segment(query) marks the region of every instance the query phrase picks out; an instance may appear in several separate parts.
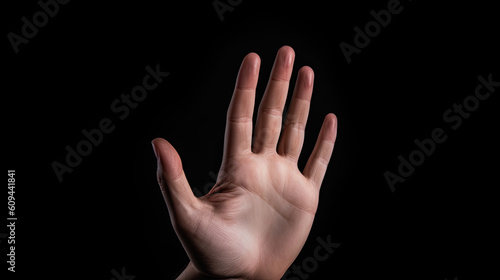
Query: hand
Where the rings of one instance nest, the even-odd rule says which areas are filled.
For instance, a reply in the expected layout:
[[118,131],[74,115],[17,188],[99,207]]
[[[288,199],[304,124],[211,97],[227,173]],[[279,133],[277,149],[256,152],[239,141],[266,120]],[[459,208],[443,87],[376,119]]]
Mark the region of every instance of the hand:
[[260,105],[252,143],[252,119],[257,81],[260,65],[260,57],[252,52],[245,57],[240,68],[231,102],[227,114],[223,159],[216,183],[207,195],[197,199],[193,194],[186,178],[179,155],[167,140],[153,139],[153,147],[158,160],[158,181],[168,208],[172,224],[191,261],[178,279],[279,279],[296,258],[304,244],[310,231],[317,208],[320,188],[335,143],[337,123],[335,115],[329,113],[325,118],[315,146],[303,172],[298,169],[297,163],[302,147],[312,92],[314,75],[312,69],[306,66],[299,71],[289,111],[286,118],[284,129],[281,133],[282,115],[294,62],[294,50],[286,45],[278,51],[269,81]]

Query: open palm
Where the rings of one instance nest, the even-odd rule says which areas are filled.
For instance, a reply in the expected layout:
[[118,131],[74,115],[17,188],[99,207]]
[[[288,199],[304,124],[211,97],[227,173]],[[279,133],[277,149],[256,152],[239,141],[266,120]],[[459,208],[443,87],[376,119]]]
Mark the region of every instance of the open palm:
[[183,171],[180,157],[172,146],[164,139],[154,139],[153,144],[158,161],[158,180],[168,207],[173,226],[191,261],[179,279],[279,279],[297,256],[304,244],[311,228],[317,208],[320,187],[332,152],[336,135],[336,117],[332,113],[326,116],[314,149],[302,173],[298,168],[297,161],[302,147],[312,91],[314,75],[310,67],[302,67],[299,72],[290,107],[282,131],[282,116],[293,66],[294,50],[286,46],[278,51],[269,82],[258,110],[257,121],[252,141],[252,120],[260,60],[257,54],[251,53],[246,56],[242,63],[227,116],[223,159],[216,184],[206,196],[196,198],[193,194]]

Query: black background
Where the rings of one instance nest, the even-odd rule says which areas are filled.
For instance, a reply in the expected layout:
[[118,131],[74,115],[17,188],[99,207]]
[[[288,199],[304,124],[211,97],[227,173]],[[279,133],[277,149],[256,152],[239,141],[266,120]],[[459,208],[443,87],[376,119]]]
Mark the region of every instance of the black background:
[[[307,64],[315,70],[315,86],[304,146],[299,166],[303,167],[315,141],[324,116],[331,111],[339,118],[338,137],[330,166],[322,186],[318,212],[308,240],[295,263],[313,255],[317,237],[330,237],[341,246],[310,275],[310,279],[482,279],[493,271],[493,229],[496,221],[494,191],[498,186],[498,89],[454,131],[443,119],[444,112],[474,93],[479,75],[499,81],[498,11],[490,4],[471,2],[401,1],[403,10],[348,64],[339,47],[340,42],[353,43],[355,25],[362,28],[373,19],[369,11],[386,9],[388,1],[243,1],[220,20],[211,1],[124,1],[108,2],[75,0],[61,6],[59,11],[16,55],[6,35],[10,32],[21,34],[22,17],[31,18],[40,8],[35,0],[4,3],[2,10],[4,40],[3,105],[6,110],[3,130],[6,169],[15,169],[17,183],[16,276],[34,275],[54,279],[113,279],[112,269],[120,272],[123,267],[137,279],[173,279],[187,263],[188,259],[170,224],[168,213],[156,181],[156,161],[149,141],[161,136],[170,141],[180,153],[190,184],[202,191],[206,185],[215,183],[209,172],[217,173],[221,161],[226,111],[241,59],[249,52],[257,52],[263,61],[256,100],[261,99],[277,50],[283,45],[290,45],[296,52],[293,81],[299,68]],[[397,172],[398,154],[406,157],[415,148],[414,139],[428,138],[435,127],[443,127],[448,137],[404,183],[398,183],[392,193],[383,176],[385,171]],[[64,163],[67,145],[74,147],[85,138],[80,131],[97,128],[102,118],[111,118],[116,128],[60,183],[50,165],[55,161]],[[157,66],[171,74],[122,121],[110,109],[110,103],[143,81],[146,65]],[[7,241],[1,239],[2,270],[6,271]]]

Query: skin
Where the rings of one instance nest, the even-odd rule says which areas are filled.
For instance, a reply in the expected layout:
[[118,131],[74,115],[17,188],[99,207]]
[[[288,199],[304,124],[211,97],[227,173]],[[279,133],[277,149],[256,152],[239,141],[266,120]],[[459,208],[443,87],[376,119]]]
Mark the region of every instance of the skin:
[[190,263],[177,279],[280,279],[302,249],[310,231],[318,205],[319,192],[336,139],[337,120],[334,114],[328,114],[325,118],[314,149],[303,171],[298,170],[297,163],[302,147],[313,87],[314,73],[310,67],[304,66],[299,71],[290,107],[282,130],[282,115],[287,95],[295,55],[292,47],[284,46],[278,52],[268,84],[258,110],[258,115],[254,132],[252,120],[260,63],[260,57],[254,53],[247,54],[241,65],[232,99],[227,114],[223,159],[216,184],[206,196],[196,198],[193,194],[185,175],[179,155],[168,141],[157,137],[152,143],[158,162],[157,177],[176,233],[190,259]]

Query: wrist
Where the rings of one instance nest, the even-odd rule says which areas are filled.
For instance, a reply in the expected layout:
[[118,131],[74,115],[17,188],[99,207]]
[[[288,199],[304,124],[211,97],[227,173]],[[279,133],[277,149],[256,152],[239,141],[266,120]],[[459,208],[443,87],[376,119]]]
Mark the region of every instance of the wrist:
[[215,280],[219,279],[232,280],[245,280],[242,278],[217,278],[208,276],[202,273],[194,266],[192,262],[189,262],[187,266],[184,270],[176,279],[177,280]]

